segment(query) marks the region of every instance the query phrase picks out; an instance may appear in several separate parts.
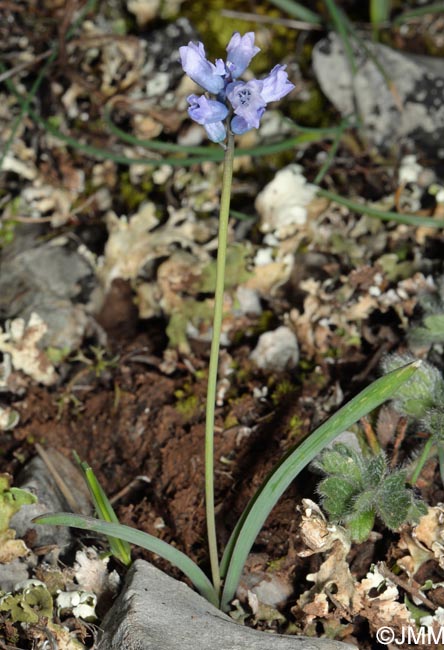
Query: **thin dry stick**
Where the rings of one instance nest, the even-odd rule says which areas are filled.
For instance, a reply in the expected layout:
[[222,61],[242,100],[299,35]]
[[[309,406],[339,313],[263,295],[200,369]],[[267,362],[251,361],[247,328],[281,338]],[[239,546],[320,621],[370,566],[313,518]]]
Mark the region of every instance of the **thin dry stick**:
[[427,607],[433,611],[437,611],[437,605],[423,595],[420,589],[420,585],[415,581],[411,584],[395,575],[385,564],[378,565],[378,570],[381,575],[390,580],[405,591],[409,593],[413,598],[418,599]]
[[323,30],[324,26],[297,20],[273,17],[269,17],[253,13],[226,9],[221,9],[221,15],[225,17],[248,21],[253,21],[257,23],[261,23],[281,25],[298,30],[306,30],[310,31],[315,30]]
[[35,447],[37,452],[42,459],[60,491],[73,512],[78,513],[80,512],[79,505],[73,496],[71,492],[59,473],[49,456],[42,446],[36,442]]
[[[48,50],[36,56],[31,60],[23,62],[11,68],[0,74],[0,83],[14,76],[20,72],[25,69],[33,66],[37,63],[51,55],[52,50]],[[0,7],[1,9],[1,2]]]
[[390,463],[390,467],[393,468],[397,467],[398,461],[399,451],[402,443],[405,438],[405,436],[408,424],[408,419],[405,417],[401,417],[397,425],[396,430],[396,434],[393,449],[392,458]]

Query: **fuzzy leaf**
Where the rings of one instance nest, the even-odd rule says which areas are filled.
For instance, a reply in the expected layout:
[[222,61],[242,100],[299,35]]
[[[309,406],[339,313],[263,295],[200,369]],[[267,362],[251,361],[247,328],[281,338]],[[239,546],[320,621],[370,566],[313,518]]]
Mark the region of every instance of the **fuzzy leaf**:
[[365,485],[370,488],[375,488],[382,480],[388,469],[387,466],[387,461],[384,453],[380,451],[380,453],[374,456],[369,459],[365,469],[364,477]]
[[374,510],[370,510],[358,514],[347,522],[347,527],[350,531],[351,537],[355,542],[361,543],[367,539],[373,528],[375,517]]
[[444,314],[431,314],[423,319],[423,327],[413,328],[409,335],[409,340],[417,344],[431,344],[444,342]]
[[386,526],[395,531],[400,525],[406,521],[412,502],[412,498],[410,490],[405,486],[406,474],[404,471],[399,471],[387,476],[379,488],[375,505],[378,514]]
[[[374,504],[376,492],[374,487],[366,490],[357,495],[353,500],[353,504],[352,505],[353,509],[351,513],[351,518],[355,517],[357,514],[371,510],[374,511]],[[349,522],[349,518],[345,521]]]
[[337,475],[341,477],[346,476],[348,482],[357,486],[361,485],[362,479],[361,464],[356,461],[356,454],[348,447],[342,443],[337,443],[330,449],[325,450],[320,456],[320,458],[312,463],[312,466],[317,468],[327,474]]
[[323,506],[333,520],[338,521],[342,520],[352,506],[351,500],[355,492],[355,487],[342,477],[327,477],[318,485],[318,490],[323,499]]

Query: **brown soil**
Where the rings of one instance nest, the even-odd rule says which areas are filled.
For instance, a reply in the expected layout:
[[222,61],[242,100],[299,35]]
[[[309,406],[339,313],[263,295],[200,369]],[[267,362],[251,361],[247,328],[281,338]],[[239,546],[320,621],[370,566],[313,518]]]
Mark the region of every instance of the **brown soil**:
[[[200,563],[206,559],[203,465],[206,375],[198,379],[181,363],[173,376],[164,375],[154,364],[162,361],[150,353],[150,331],[120,345],[118,365],[99,378],[79,371],[77,383],[74,372],[69,388],[64,384],[55,391],[31,385],[24,400],[16,405],[21,417],[20,425],[14,430],[14,441],[9,440],[8,469],[17,472],[25,458],[33,455],[33,442],[57,449],[68,457],[75,451],[92,466],[108,495],[112,497],[124,489],[124,495],[116,502],[116,510],[122,523],[134,526],[175,544]],[[272,466],[295,440],[288,440],[288,421],[296,411],[302,420],[301,435],[307,434],[312,418],[312,410],[296,386],[277,407],[265,399],[262,404],[250,396],[254,386],[261,386],[263,378],[253,375],[243,393],[217,412],[215,445],[218,524],[222,542],[226,540],[239,514]],[[274,558],[287,553],[289,540],[296,523],[296,504],[300,499],[296,484],[278,505],[258,538],[258,545]],[[182,413],[186,399],[177,398],[185,385],[193,397]],[[196,367],[204,368],[206,361],[195,358]],[[146,481],[133,482],[140,475]],[[239,357],[245,356],[246,349],[239,351]]]

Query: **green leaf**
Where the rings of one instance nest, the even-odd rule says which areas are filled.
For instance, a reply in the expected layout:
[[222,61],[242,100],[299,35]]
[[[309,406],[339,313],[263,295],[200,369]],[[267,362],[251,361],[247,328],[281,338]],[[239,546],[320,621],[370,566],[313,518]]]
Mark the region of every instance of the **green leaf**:
[[423,319],[423,326],[413,328],[408,335],[409,340],[417,344],[427,344],[440,343],[444,341],[444,314],[431,314]]
[[361,513],[371,511],[375,514],[374,502],[376,493],[376,485],[374,485],[356,495],[353,501],[352,508],[350,512],[349,517],[345,519],[347,523],[356,516]]
[[[77,454],[74,454],[76,459],[83,474],[93,501],[97,516],[104,521],[115,523],[120,523],[111,504],[104,491],[97,479],[91,467],[85,462],[80,460]],[[110,537],[108,539],[111,551],[114,556],[127,566],[131,563],[131,549],[128,543],[116,538]]]
[[377,497],[375,505],[377,513],[388,528],[395,530],[406,521],[412,501],[411,493],[406,484],[406,472],[402,471],[397,471],[385,478],[377,492]]
[[405,596],[404,599],[404,603],[409,612],[411,616],[414,620],[419,629],[421,625],[421,619],[427,616],[430,616],[430,611],[424,608],[420,608],[415,605]]
[[317,194],[346,207],[355,212],[377,218],[383,221],[388,221],[421,227],[444,228],[444,219],[437,219],[430,217],[421,217],[409,214],[402,214],[390,211],[383,211],[368,205],[354,201],[319,187]]
[[349,23],[345,14],[336,4],[333,0],[325,0],[325,3],[332,19],[333,25],[340,37],[344,48],[344,52],[350,67],[353,76],[357,73],[357,65],[348,29]]
[[351,478],[347,471],[355,464],[351,456],[349,448],[340,443],[335,443],[331,449],[325,449],[317,460],[313,461],[312,466],[318,468],[327,474],[337,474],[341,476],[347,475],[347,480],[354,482],[354,471]]
[[393,26],[398,26],[412,19],[415,19],[419,17],[427,14],[438,13],[444,12],[444,2],[436,2],[411,10],[407,10],[397,17],[393,22]]
[[318,493],[323,497],[322,505],[333,521],[341,521],[350,510],[352,506],[351,500],[357,488],[342,477],[330,476],[322,481],[318,487]]
[[369,458],[364,471],[364,482],[366,486],[371,487],[376,487],[381,481],[388,470],[386,458],[384,453],[380,451],[380,453],[376,455]]
[[361,543],[368,539],[374,525],[375,515],[373,509],[365,512],[361,512],[347,521],[347,527],[350,532],[352,540]]
[[270,0],[271,3],[280,9],[284,11],[289,15],[299,20],[310,23],[315,24],[321,24],[321,17],[317,14],[313,12],[306,7],[300,3],[293,0]]
[[68,526],[85,530],[92,531],[132,543],[156,554],[168,561],[178,568],[189,578],[201,595],[217,607],[219,603],[217,595],[212,584],[200,568],[186,555],[165,542],[149,534],[127,526],[103,521],[89,517],[68,513],[55,513],[37,517],[32,521],[38,524]]
[[380,24],[388,21],[390,17],[391,7],[391,0],[370,0],[370,18],[372,25],[376,28],[378,28]]
[[236,591],[245,561],[257,535],[269,514],[280,497],[303,468],[307,466],[320,451],[340,434],[361,418],[390,398],[401,385],[415,373],[421,362],[417,360],[378,379],[360,393],[316,430],[299,446],[292,449],[272,471],[250,502],[238,522],[227,544],[221,565],[221,574],[226,577],[221,606],[226,610]]

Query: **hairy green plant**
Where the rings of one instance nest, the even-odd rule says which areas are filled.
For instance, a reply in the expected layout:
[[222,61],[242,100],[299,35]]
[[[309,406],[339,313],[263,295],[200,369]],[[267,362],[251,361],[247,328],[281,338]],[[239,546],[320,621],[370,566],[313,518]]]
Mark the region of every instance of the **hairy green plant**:
[[[430,437],[427,441],[420,455],[411,479],[412,484],[416,483],[425,463],[433,451],[433,447],[437,446],[441,478],[444,486],[444,378],[439,369],[431,363],[424,361],[418,373],[397,390],[394,396],[394,403],[396,408],[400,413],[417,421],[430,433]],[[413,355],[409,354],[402,355],[394,354],[387,357],[383,362],[383,368],[386,372],[400,367],[414,359]]]
[[[404,415],[418,419],[424,417],[430,408],[438,408],[442,404],[444,405],[444,380],[440,371],[433,365],[427,361],[423,361],[414,378],[405,383],[396,393],[394,398],[395,406],[399,412]],[[410,354],[393,354],[386,357],[383,361],[382,365],[384,372],[389,372],[415,360],[415,357]]]
[[409,342],[414,345],[422,345],[429,346],[438,343],[444,343],[444,279],[438,282],[438,294],[427,294],[420,299],[420,304],[423,310],[422,323],[419,325],[410,329],[408,333]]
[[415,373],[420,362],[414,362],[375,381],[319,427],[300,445],[290,449],[269,475],[246,507],[235,527],[220,560],[218,551],[214,496],[214,431],[220,340],[222,331],[231,191],[235,148],[235,136],[257,127],[268,102],[284,97],[294,87],[288,80],[284,66],[275,66],[265,80],[236,81],[258,50],[254,45],[254,34],[250,32],[242,37],[237,32],[232,38],[227,48],[227,63],[218,60],[217,67],[205,59],[204,44],[183,46],[180,50],[184,71],[215,98],[209,100],[206,95],[188,97],[190,117],[205,127],[210,140],[222,143],[224,163],[219,218],[218,246],[214,284],[212,274],[207,288],[214,289],[214,309],[206,407],[205,436],[205,498],[208,544],[212,581],[192,560],[172,546],[148,534],[120,525],[114,521],[103,521],[66,513],[47,515],[37,518],[38,523],[72,526],[97,532],[142,546],[171,562],[188,576],[198,591],[213,603],[226,610],[234,596],[249,552],[263,524],[280,497],[305,466],[343,431],[392,396],[402,383]]
[[327,475],[319,484],[318,491],[322,499],[322,505],[333,522],[345,524],[350,531],[352,539],[358,542],[365,541],[372,530],[377,516],[390,530],[395,530],[404,523],[414,521],[427,512],[425,504],[418,500],[406,485],[407,471],[400,469],[390,471],[385,453],[381,451],[375,455],[369,453],[365,455],[341,443],[337,443],[330,449],[325,449],[320,456],[312,465]]

